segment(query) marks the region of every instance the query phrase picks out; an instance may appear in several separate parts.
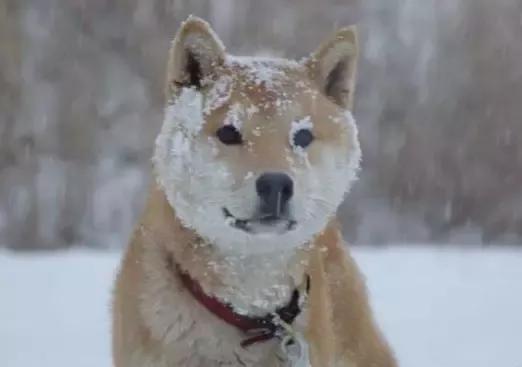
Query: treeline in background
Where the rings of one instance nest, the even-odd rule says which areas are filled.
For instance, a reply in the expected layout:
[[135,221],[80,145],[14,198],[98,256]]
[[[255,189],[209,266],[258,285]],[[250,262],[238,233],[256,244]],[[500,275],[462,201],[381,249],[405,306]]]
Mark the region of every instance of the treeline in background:
[[181,21],[191,13],[208,19],[234,54],[269,54],[299,58],[313,50],[318,43],[338,26],[358,23],[362,50],[355,113],[361,132],[364,157],[361,178],[340,211],[347,239],[358,244],[408,243],[487,244],[522,244],[522,3],[518,0],[299,0],[185,0],[0,0],[0,245],[20,249],[46,249],[82,245],[98,247],[119,247],[125,244],[143,203],[151,177],[151,149],[162,120],[164,72],[169,43]]

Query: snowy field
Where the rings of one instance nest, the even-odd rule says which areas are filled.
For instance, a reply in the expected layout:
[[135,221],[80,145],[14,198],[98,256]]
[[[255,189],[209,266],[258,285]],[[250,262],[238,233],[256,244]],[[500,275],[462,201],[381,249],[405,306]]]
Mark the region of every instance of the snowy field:
[[[442,249],[393,247],[384,250],[370,249],[356,249],[355,254],[367,278],[374,306],[380,323],[396,352],[402,367],[522,367],[522,251],[510,249],[463,249],[447,251]],[[109,308],[110,288],[120,254],[75,251],[60,254],[22,255],[0,252],[0,367],[97,367],[110,366]]]

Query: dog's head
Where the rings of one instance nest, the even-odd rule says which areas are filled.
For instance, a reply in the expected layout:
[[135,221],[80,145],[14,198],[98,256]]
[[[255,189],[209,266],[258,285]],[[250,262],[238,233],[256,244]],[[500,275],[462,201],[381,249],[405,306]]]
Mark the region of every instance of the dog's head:
[[154,160],[157,179],[180,220],[208,241],[224,250],[249,253],[279,251],[305,244],[322,231],[342,201],[356,175],[359,166],[360,152],[356,127],[350,111],[353,99],[357,52],[356,32],[353,28],[342,28],[309,57],[300,62],[278,59],[234,57],[226,54],[223,45],[206,22],[191,16],[181,27],[172,44],[167,74],[167,103],[162,130],[157,139]]

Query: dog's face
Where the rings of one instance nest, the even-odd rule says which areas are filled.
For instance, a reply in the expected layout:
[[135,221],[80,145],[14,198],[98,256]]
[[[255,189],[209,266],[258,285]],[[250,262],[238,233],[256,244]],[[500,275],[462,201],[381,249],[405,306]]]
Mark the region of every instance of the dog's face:
[[226,251],[249,253],[282,251],[305,244],[322,231],[338,207],[356,175],[360,158],[356,127],[349,109],[353,95],[356,49],[354,29],[343,29],[309,58],[300,63],[286,60],[239,58],[226,55],[221,44],[205,22],[191,17],[182,27],[175,38],[170,56],[168,75],[168,101],[162,130],[157,139],[154,159],[157,179],[180,220],[208,241]]

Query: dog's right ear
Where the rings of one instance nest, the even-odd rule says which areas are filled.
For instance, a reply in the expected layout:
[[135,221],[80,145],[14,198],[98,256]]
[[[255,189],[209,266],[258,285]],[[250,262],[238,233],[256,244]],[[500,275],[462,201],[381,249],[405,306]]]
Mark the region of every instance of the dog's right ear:
[[220,40],[207,22],[197,17],[189,16],[187,20],[183,22],[174,39],[169,53],[169,57],[167,73],[167,98],[171,96],[178,89],[184,87],[191,87],[200,88],[203,80],[212,74],[213,70],[224,62],[225,58],[225,48]]
[[305,63],[310,72],[312,79],[315,80],[321,91],[334,102],[344,108],[352,109],[357,65],[358,50],[357,31],[355,26],[351,26],[339,30],[321,45],[309,58],[305,59]]

